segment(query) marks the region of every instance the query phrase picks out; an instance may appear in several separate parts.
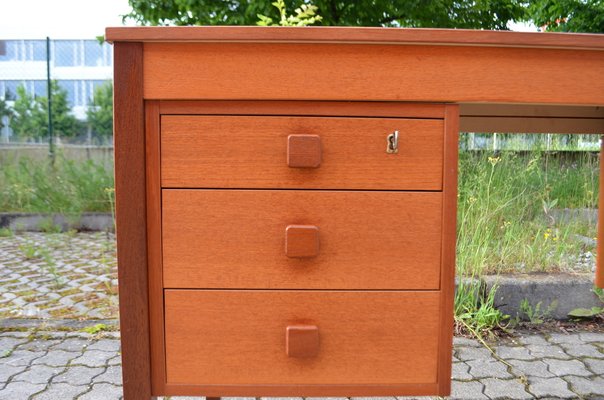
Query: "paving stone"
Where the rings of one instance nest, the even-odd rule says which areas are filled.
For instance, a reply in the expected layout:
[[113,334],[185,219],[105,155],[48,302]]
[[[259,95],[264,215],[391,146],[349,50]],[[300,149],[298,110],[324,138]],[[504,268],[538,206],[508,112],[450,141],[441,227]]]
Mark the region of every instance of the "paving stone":
[[603,343],[604,345],[604,333],[592,332],[585,332],[579,334],[580,338],[582,342],[596,342]]
[[60,399],[64,400],[71,399],[75,399],[79,395],[84,392],[88,390],[88,386],[74,386],[64,383],[51,383],[44,391],[34,396],[32,400],[56,400]]
[[552,344],[548,345],[529,345],[525,346],[532,358],[544,358],[571,359],[569,355],[565,353],[563,349],[557,345]]
[[579,357],[604,358],[604,353],[600,352],[598,348],[591,344],[567,344],[563,343],[559,345],[565,350],[568,355],[575,357]]
[[543,335],[539,334],[531,334],[523,336],[522,336],[517,339],[519,343],[523,344],[524,345],[548,345],[548,342]]
[[458,358],[462,361],[467,361],[479,359],[487,359],[492,357],[490,351],[483,347],[478,348],[474,347],[461,347],[456,349],[456,354]]
[[20,350],[16,350],[4,358],[0,358],[0,365],[22,366],[26,366],[31,365],[32,361],[45,355],[47,353],[44,351],[32,351]]
[[533,378],[529,378],[529,391],[534,395],[540,398],[548,396],[563,398],[573,398],[577,395],[568,389],[568,383],[559,377],[545,378],[540,378],[537,377]]
[[525,347],[519,346],[498,346],[495,350],[498,355],[502,358],[506,360],[511,359],[526,360],[530,360],[534,358]]
[[469,372],[470,366],[465,363],[461,362],[457,362],[452,364],[452,379],[457,380],[472,380],[473,376],[469,374]]
[[0,383],[5,383],[13,376],[24,371],[26,368],[26,366],[13,366],[4,364],[0,364]]
[[46,384],[34,384],[26,382],[9,382],[0,392],[0,400],[18,400],[27,399],[34,394],[43,390],[46,386]]
[[4,337],[0,337],[0,354],[8,350],[12,350],[13,349],[17,346],[24,343],[28,342],[30,340],[26,337],[24,338],[10,337],[6,336]]
[[585,365],[581,361],[577,360],[564,360],[546,359],[542,359],[548,366],[549,371],[558,376],[574,375],[581,376],[588,376],[592,373],[588,371]]
[[549,337],[549,342],[552,343],[558,344],[562,343],[571,344],[581,344],[582,342],[580,335],[577,333],[570,334],[556,333],[552,333]]
[[593,373],[599,375],[604,376],[604,360],[600,359],[591,359],[587,358],[583,360],[582,360]]
[[533,397],[525,390],[524,385],[517,380],[502,380],[494,378],[489,378],[481,380],[485,387],[484,393],[491,399],[532,399]]
[[48,340],[40,339],[36,338],[36,339],[30,341],[22,344],[16,347],[16,348],[20,350],[33,351],[48,351],[52,347],[56,345],[61,342],[58,340]]
[[86,348],[89,350],[99,350],[103,351],[116,352],[120,350],[120,343],[118,340],[110,339],[101,339],[91,344]]
[[72,360],[81,355],[80,353],[72,352],[61,350],[56,350],[54,349],[43,356],[34,360],[32,364],[44,364],[50,366],[64,366],[68,364]]
[[54,376],[58,374],[63,371],[63,368],[50,367],[45,365],[33,365],[27,370],[13,377],[11,381],[17,381],[26,382],[34,384],[45,384]]
[[454,337],[453,340],[453,346],[457,348],[458,347],[482,347],[482,346],[476,339],[472,339],[463,337]]
[[121,387],[106,383],[99,383],[93,385],[92,390],[82,395],[78,400],[118,400],[123,396],[123,392]]
[[11,331],[7,332],[2,332],[0,333],[0,337],[5,337],[24,338],[29,338],[30,334],[30,332],[28,331]]
[[465,382],[453,381],[451,389],[451,398],[458,399],[477,399],[475,400],[484,399],[488,399],[488,397],[483,394],[484,386],[481,382],[475,381]]
[[538,377],[545,378],[552,377],[555,375],[548,370],[548,365],[543,362],[543,361],[535,359],[536,360],[511,360],[507,361],[513,366],[513,373],[525,375],[531,377]]
[[604,377],[600,376],[595,377],[590,379],[588,378],[568,376],[563,378],[570,383],[572,390],[583,396],[590,395],[604,395]]
[[107,363],[109,366],[116,365],[121,365],[121,355],[119,354],[109,359]]
[[122,385],[122,370],[121,366],[109,366],[105,372],[93,378],[93,383],[110,383],[116,385]]
[[93,378],[105,371],[103,370],[105,369],[100,367],[94,368],[83,366],[74,366],[68,368],[65,372],[59,375],[54,377],[52,380],[53,383],[68,383],[74,385],[87,385],[91,383]]
[[86,350],[80,357],[75,358],[71,361],[71,365],[76,365],[80,364],[85,365],[91,367],[95,367],[106,366],[109,359],[114,357],[113,353],[97,350]]
[[90,344],[89,340],[78,338],[70,337],[57,344],[53,348],[53,350],[63,350],[73,352],[81,352],[85,350]]
[[483,358],[479,360],[473,360],[466,362],[470,367],[469,373],[476,378],[485,378],[489,377],[502,378],[512,378],[511,374],[507,372],[507,367],[502,363],[498,361],[491,359],[484,360]]

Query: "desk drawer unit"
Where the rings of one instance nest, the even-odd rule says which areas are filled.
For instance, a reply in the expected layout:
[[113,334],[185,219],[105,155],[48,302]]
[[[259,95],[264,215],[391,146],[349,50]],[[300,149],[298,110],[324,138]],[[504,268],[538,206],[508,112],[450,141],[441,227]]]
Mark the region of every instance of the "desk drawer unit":
[[[114,44],[116,214],[124,400],[148,400],[154,396],[327,397],[450,395],[455,259],[458,133],[461,119],[464,132],[517,132],[602,133],[604,43],[598,35],[383,28],[307,27],[222,27],[108,28],[106,38]],[[604,286],[604,246],[598,246],[597,286]],[[599,224],[599,236],[604,236],[604,216]],[[603,165],[599,183],[604,188]]]
[[369,112],[375,104],[342,105],[334,115],[329,115],[329,105],[313,103],[316,116],[307,115],[306,105],[281,101],[264,116],[251,102],[241,109],[222,103],[147,102],[147,199],[152,362],[153,390],[157,395],[338,396],[427,394],[444,393],[447,389],[451,351],[451,313],[445,311],[452,298],[447,285],[452,271],[451,237],[443,233],[455,223],[446,206],[455,195],[444,167],[446,158],[456,156],[447,131],[447,105],[386,104],[373,116]]

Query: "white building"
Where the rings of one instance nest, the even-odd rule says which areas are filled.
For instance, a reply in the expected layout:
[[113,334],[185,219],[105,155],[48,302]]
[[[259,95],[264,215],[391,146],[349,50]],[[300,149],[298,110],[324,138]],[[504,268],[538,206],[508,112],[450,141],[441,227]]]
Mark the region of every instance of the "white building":
[[[113,58],[111,46],[107,43],[101,44],[95,40],[50,40],[50,78],[58,81],[59,85],[67,91],[69,101],[73,109],[74,114],[79,118],[84,119],[88,105],[93,96],[94,88],[112,78],[112,72]],[[47,96],[47,87],[46,40],[4,40],[3,44],[4,54],[0,53],[0,97],[9,100],[14,100],[18,85],[24,85],[30,94],[37,96]]]

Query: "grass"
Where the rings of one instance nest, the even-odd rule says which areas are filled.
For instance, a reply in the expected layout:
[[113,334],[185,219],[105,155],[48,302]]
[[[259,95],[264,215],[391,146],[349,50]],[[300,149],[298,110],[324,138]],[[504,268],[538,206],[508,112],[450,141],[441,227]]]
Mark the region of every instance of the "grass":
[[106,188],[113,189],[113,170],[108,170],[102,165],[89,160],[84,162],[77,162],[58,157],[54,167],[47,162],[33,161],[27,158],[22,158],[17,161],[5,161],[0,167],[0,211],[27,212],[52,212],[68,214],[78,214],[84,212],[110,212],[112,207],[112,200],[107,196]]
[[572,265],[572,257],[593,249],[576,239],[576,234],[593,239],[596,235],[596,225],[585,221],[574,221],[564,224],[552,217],[552,208],[596,208],[598,188],[598,160],[596,155],[589,153],[582,154],[575,161],[538,152],[522,155],[514,153],[505,153],[495,156],[486,152],[462,152],[460,156],[458,200],[457,273],[462,276],[479,276],[486,273],[525,272],[542,272],[567,269]]

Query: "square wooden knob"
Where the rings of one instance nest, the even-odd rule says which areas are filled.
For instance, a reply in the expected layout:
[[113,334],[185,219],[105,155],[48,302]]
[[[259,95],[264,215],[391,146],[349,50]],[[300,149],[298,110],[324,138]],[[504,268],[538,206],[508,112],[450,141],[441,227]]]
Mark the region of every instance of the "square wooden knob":
[[285,252],[288,258],[305,258],[316,257],[319,253],[319,227],[312,225],[290,225],[286,227]]
[[319,330],[317,326],[313,325],[294,325],[286,327],[286,353],[288,357],[299,358],[307,358],[317,356],[319,349]]
[[320,166],[322,157],[321,142],[319,135],[288,135],[287,156],[287,162],[289,167],[296,168],[316,168]]

